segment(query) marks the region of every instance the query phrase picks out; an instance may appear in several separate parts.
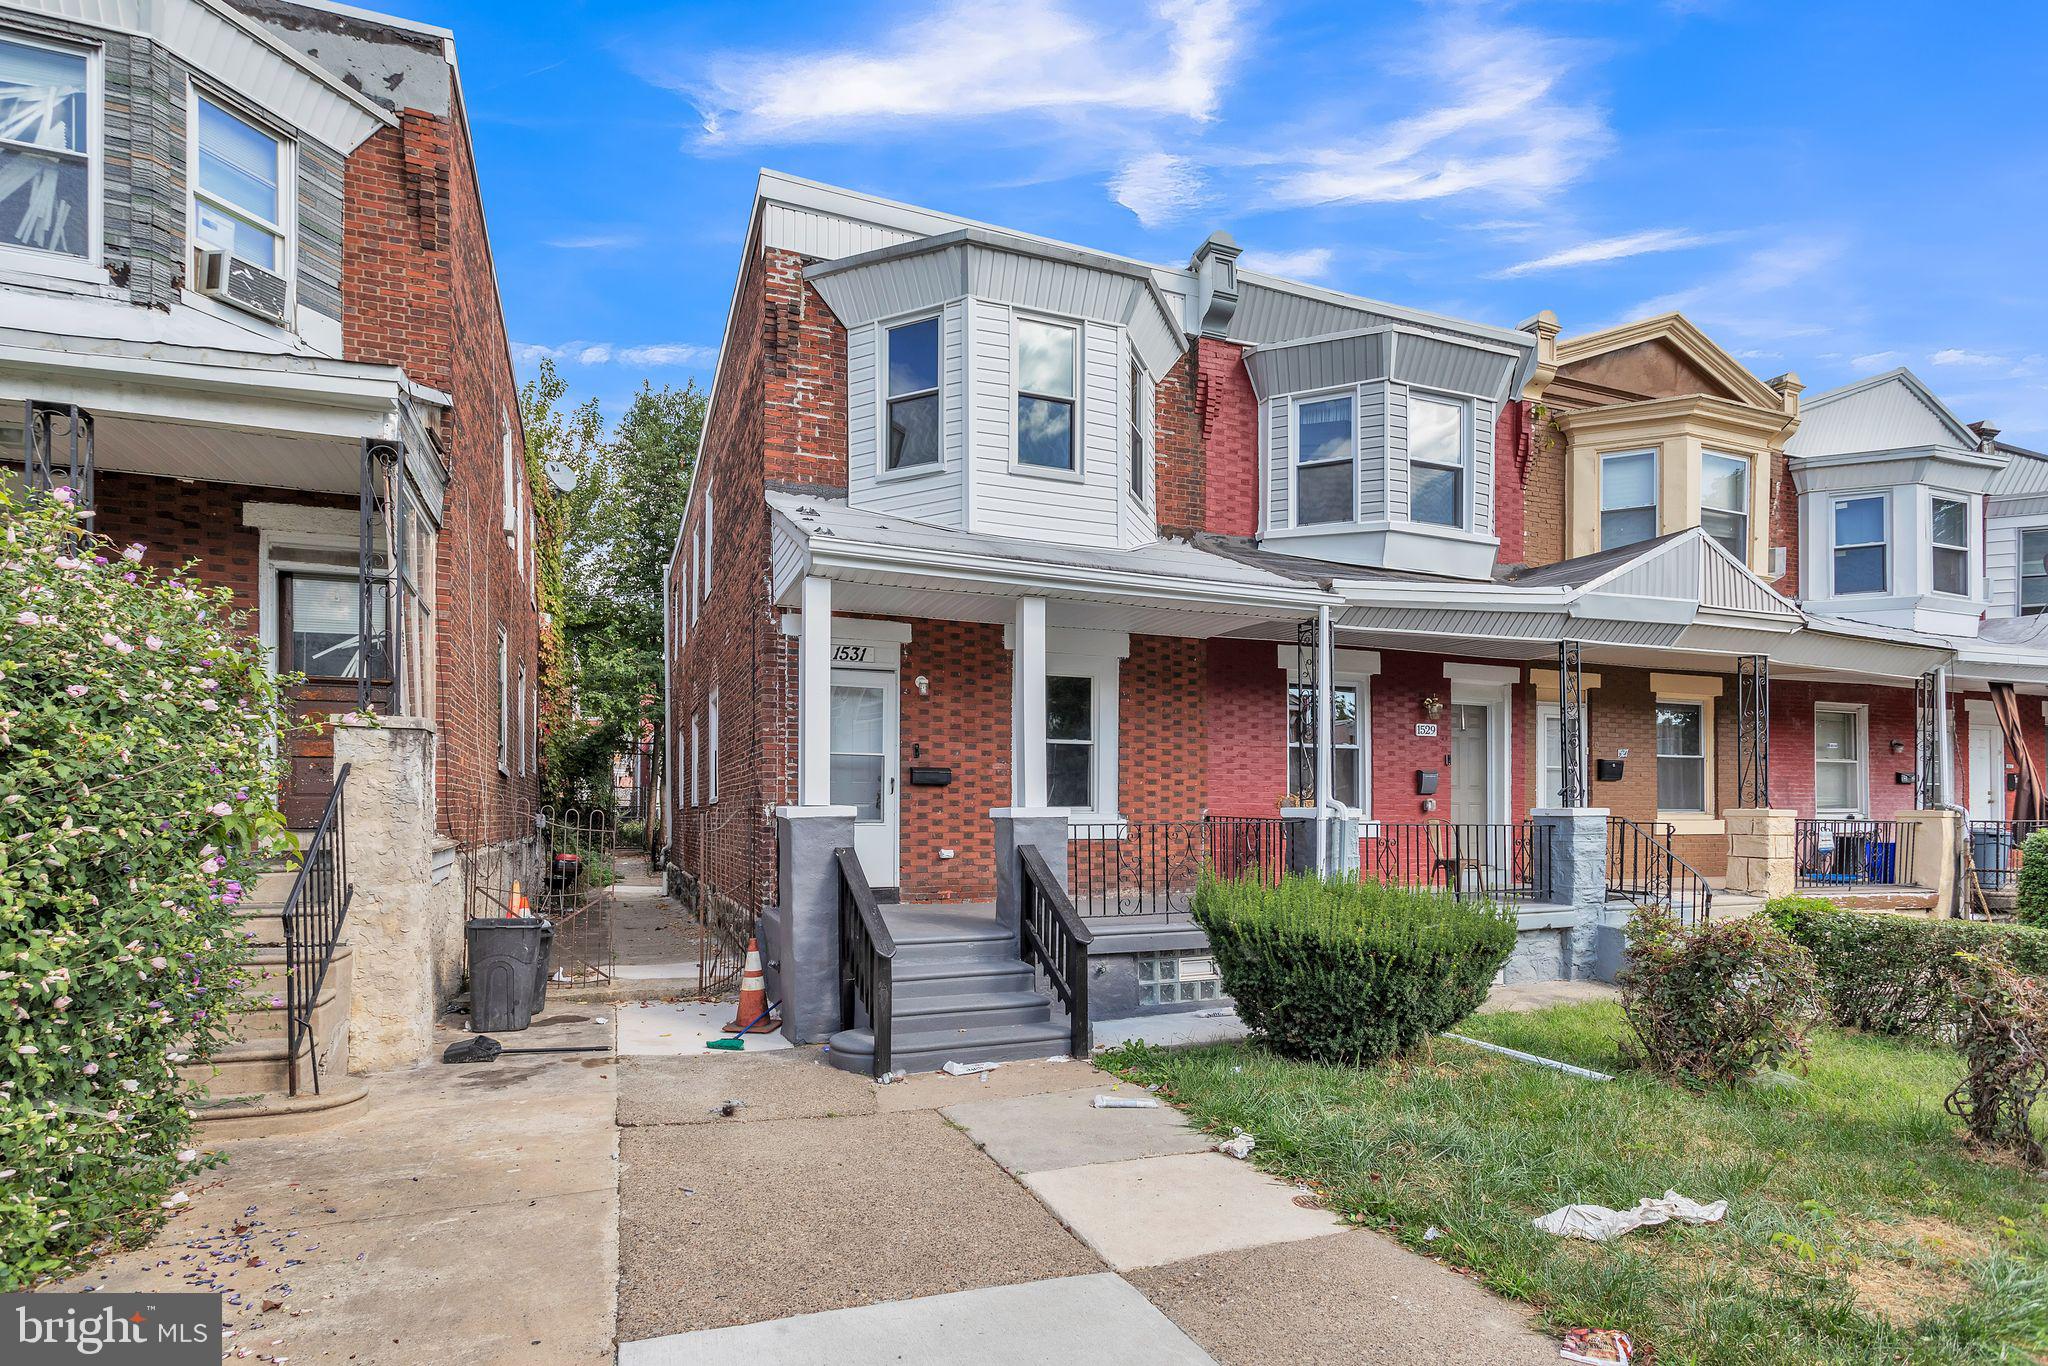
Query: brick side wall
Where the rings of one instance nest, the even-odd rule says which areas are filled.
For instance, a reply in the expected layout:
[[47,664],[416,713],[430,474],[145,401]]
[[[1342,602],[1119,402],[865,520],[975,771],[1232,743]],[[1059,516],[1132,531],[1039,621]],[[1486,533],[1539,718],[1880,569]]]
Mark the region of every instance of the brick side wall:
[[1162,533],[1186,534],[1204,527],[1206,488],[1204,479],[1202,413],[1196,397],[1201,388],[1196,348],[1191,347],[1155,385],[1154,474],[1156,518]]
[[[1867,814],[1876,818],[1893,818],[1914,809],[1915,787],[1896,782],[1893,774],[1915,772],[1915,699],[1911,688],[1884,688],[1847,684],[1778,681],[1771,684],[1771,804],[1810,816],[1814,812],[1816,744],[1814,722],[1815,703],[1832,702],[1861,705],[1868,709]],[[1889,748],[1894,739],[1905,745],[1902,753],[1894,755]],[[1966,760],[1965,755],[1958,761],[1959,776]]]
[[1239,346],[1202,337],[1196,341],[1197,365],[1196,403],[1201,422],[1204,495],[1202,529],[1221,534],[1247,536],[1257,534],[1260,509],[1257,436],[1258,406]]
[[1790,458],[1781,451],[1772,456],[1771,545],[1786,548],[1786,573],[1771,583],[1775,589],[1789,598],[1797,599],[1801,589],[1800,579],[1801,531],[1798,518],[1799,504],[1796,486],[1788,468]]
[[1494,427],[1495,515],[1495,533],[1500,542],[1496,557],[1497,563],[1504,565],[1524,564],[1525,474],[1523,454],[1526,434],[1529,430],[1531,405],[1527,400],[1512,399],[1502,405]]
[[[1521,525],[1523,530],[1522,564],[1535,565],[1554,563],[1565,558],[1565,466],[1567,441],[1546,408],[1536,404],[1531,411],[1532,429],[1528,466],[1523,478]],[[1502,563],[1514,563],[1503,554]]]
[[806,259],[786,251],[764,252],[762,331],[762,394],[767,478],[772,482],[821,485],[838,489],[847,488],[847,395],[845,331],[818,294],[801,276]]
[[1287,672],[1279,666],[1274,643],[1217,639],[1207,642],[1207,755],[1210,814],[1222,816],[1274,817],[1287,786],[1285,692]]

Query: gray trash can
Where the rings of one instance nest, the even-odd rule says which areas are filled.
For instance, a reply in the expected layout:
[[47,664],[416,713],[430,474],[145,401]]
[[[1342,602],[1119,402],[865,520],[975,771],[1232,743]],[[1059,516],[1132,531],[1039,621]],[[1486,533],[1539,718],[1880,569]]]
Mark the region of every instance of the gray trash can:
[[541,991],[547,969],[552,926],[539,917],[473,918],[465,924],[470,973],[470,1031],[490,1033],[526,1030],[541,1003]]

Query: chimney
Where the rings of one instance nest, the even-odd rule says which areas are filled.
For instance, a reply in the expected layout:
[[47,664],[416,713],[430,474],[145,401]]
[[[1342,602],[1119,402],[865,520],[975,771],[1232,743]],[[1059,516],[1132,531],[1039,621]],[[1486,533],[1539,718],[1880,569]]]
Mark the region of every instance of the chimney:
[[1968,424],[1969,428],[1979,439],[1979,451],[1989,454],[1995,451],[1996,441],[2002,429],[1989,422],[1982,420]]
[[1518,330],[1534,334],[1537,340],[1533,371],[1523,388],[1522,397],[1533,402],[1541,397],[1557,372],[1557,340],[1561,332],[1561,327],[1554,311],[1544,310],[1519,324]]
[[1799,415],[1801,395],[1805,386],[1795,372],[1787,372],[1765,382],[1768,386],[1780,396],[1782,408],[1787,418],[1796,420]]
[[1196,274],[1198,326],[1201,336],[1221,338],[1226,335],[1239,301],[1236,261],[1242,250],[1229,233],[1220,230],[1210,234],[1195,254],[1189,266]]

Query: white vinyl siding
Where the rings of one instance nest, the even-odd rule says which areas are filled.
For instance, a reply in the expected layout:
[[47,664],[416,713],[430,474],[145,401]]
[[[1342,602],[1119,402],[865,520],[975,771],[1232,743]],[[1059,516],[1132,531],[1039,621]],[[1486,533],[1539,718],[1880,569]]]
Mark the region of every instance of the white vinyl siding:
[[964,525],[966,497],[965,486],[966,304],[954,301],[940,312],[940,461],[936,464],[891,471],[885,469],[887,414],[884,337],[889,327],[916,319],[902,319],[851,328],[847,336],[848,438],[848,494],[851,505],[954,529]]

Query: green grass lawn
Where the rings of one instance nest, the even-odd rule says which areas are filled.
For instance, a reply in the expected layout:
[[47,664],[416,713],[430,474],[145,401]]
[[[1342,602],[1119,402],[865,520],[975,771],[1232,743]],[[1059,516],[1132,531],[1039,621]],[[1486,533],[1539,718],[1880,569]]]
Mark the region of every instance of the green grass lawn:
[[[1623,1069],[1618,1046],[1626,1027],[1617,1006],[1605,1003],[1471,1018],[1460,1032],[1619,1075],[1612,1083],[1581,1080],[1444,1040],[1388,1067],[1364,1070],[1287,1062],[1249,1043],[1172,1051],[1135,1045],[1105,1055],[1104,1066],[1159,1088],[1204,1128],[1224,1134],[1237,1125],[1257,1135],[1256,1163],[1275,1174],[1315,1185],[1330,1208],[1475,1274],[1499,1293],[1535,1305],[1549,1325],[1623,1328],[1662,1362],[2032,1362],[2048,1344],[2048,1182],[1967,1152],[1942,1102],[1961,1071],[1953,1053],[1897,1041],[1823,1031],[1802,1082],[1693,1095]],[[1701,1201],[1729,1200],[1725,1223],[1642,1229],[1606,1246],[1552,1237],[1531,1227],[1533,1217],[1573,1201],[1625,1208],[1671,1188]]]

